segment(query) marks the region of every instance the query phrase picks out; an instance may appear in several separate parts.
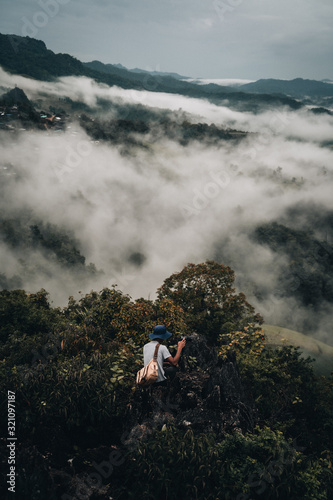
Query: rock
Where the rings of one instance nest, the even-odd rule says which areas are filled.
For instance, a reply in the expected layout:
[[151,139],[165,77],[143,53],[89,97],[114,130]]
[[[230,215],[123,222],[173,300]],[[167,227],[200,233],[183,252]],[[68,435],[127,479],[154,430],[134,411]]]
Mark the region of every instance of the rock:
[[[190,428],[198,432],[206,432],[213,431],[217,434],[223,435],[227,433],[238,432],[243,433],[254,428],[256,421],[256,413],[254,403],[244,390],[235,359],[232,354],[225,362],[219,360],[215,350],[208,346],[205,338],[196,334],[187,337],[187,344],[183,351],[179,370],[175,379],[166,386],[152,386],[148,388],[136,388],[126,421],[131,430],[129,434],[128,444],[132,446],[136,440],[146,437],[155,429],[160,429],[166,423],[172,421],[176,427],[184,429]],[[146,430],[140,433],[142,427]],[[193,367],[194,357],[196,362]]]

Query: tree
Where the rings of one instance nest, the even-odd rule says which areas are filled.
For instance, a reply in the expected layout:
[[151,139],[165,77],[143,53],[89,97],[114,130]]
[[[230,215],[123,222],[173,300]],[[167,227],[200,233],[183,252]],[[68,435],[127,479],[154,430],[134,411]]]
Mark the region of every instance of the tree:
[[231,268],[213,261],[206,261],[205,263],[197,264],[188,263],[181,272],[172,274],[158,290],[158,301],[168,298],[181,307],[185,314],[185,320],[189,328],[208,337],[214,342],[220,333],[226,333],[232,329],[239,330],[249,323],[262,323],[263,319],[259,314],[255,314],[254,308],[247,302],[244,293],[235,293],[233,286],[235,274]]
[[[71,297],[68,306],[65,310],[65,315],[68,319],[81,327],[88,327],[89,331],[102,332],[102,337],[107,341],[116,339],[121,342],[131,339],[140,346],[145,344],[149,339],[149,335],[156,324],[163,324],[174,334],[186,332],[186,325],[182,308],[171,300],[167,299],[156,302],[140,298],[133,302],[130,297],[114,287],[110,289],[106,288],[98,293],[93,291],[81,299],[78,303]],[[86,331],[83,336],[85,339]]]
[[6,290],[0,291],[0,343],[5,343],[10,335],[14,334],[18,336],[26,335],[30,336],[41,333],[46,333],[52,330],[61,321],[62,316],[59,310],[51,307],[48,300],[48,293],[43,289],[35,293],[28,293],[23,290],[16,290],[10,291]]

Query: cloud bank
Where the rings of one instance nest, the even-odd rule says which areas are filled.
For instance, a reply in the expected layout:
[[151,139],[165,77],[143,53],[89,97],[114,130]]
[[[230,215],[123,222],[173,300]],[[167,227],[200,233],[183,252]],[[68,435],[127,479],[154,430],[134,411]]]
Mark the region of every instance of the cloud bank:
[[[94,141],[80,126],[73,115],[69,129],[59,134],[42,131],[22,131],[18,136],[5,132],[0,133],[2,152],[1,165],[11,164],[15,175],[1,175],[2,190],[1,210],[8,215],[22,212],[35,214],[38,218],[72,233],[78,241],[80,252],[102,272],[83,282],[54,262],[46,262],[39,252],[12,251],[5,243],[0,246],[1,270],[9,276],[22,273],[24,289],[33,291],[43,287],[49,291],[54,304],[65,305],[69,296],[118,284],[119,288],[133,297],[154,298],[157,289],[168,276],[190,262],[198,263],[213,257],[234,269],[237,276],[237,286],[268,322],[296,328],[303,325],[309,312],[296,301],[278,296],[279,273],[286,264],[286,258],[254,242],[250,235],[258,225],[283,218],[290,207],[301,205],[320,204],[325,212],[332,210],[333,150],[321,144],[331,139],[333,131],[333,117],[328,115],[313,115],[306,109],[296,112],[281,108],[256,114],[239,112],[201,100],[174,95],[126,90],[99,85],[86,78],[62,78],[56,83],[43,83],[7,74],[1,69],[0,82],[4,90],[16,84],[23,89],[31,100],[68,97],[81,101],[93,108],[101,98],[119,104],[151,106],[158,110],[167,109],[177,113],[181,109],[193,123],[206,123],[249,132],[248,137],[238,143],[218,141],[214,144],[195,140],[185,146],[164,137],[153,138],[148,134],[145,138],[148,148],[138,147],[125,155],[119,146],[110,142]],[[316,335],[329,342],[327,327],[330,321],[332,309],[328,304],[323,310]],[[32,268],[41,261],[46,272],[35,274]],[[22,258],[31,271],[30,275],[22,272]],[[258,300],[259,289],[264,292],[264,300]],[[325,236],[332,244],[332,233]]]

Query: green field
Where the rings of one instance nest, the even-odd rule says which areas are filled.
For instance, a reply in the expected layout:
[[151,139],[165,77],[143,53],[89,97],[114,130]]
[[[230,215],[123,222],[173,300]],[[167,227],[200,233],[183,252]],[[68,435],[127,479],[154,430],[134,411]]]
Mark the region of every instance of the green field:
[[314,338],[295,331],[280,327],[266,324],[264,324],[263,329],[267,339],[267,345],[273,347],[287,345],[299,346],[305,358],[309,356],[315,359],[314,366],[315,372],[320,375],[329,376],[333,370],[333,347],[326,344]]

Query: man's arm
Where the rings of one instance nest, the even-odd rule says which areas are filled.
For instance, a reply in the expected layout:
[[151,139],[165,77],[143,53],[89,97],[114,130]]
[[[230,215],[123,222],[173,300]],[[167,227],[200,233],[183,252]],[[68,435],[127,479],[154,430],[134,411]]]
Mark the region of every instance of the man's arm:
[[180,358],[181,356],[182,349],[184,348],[186,344],[186,340],[184,339],[178,342],[178,347],[176,355],[173,357],[171,356],[167,358],[166,359],[165,361],[175,366],[177,366]]

